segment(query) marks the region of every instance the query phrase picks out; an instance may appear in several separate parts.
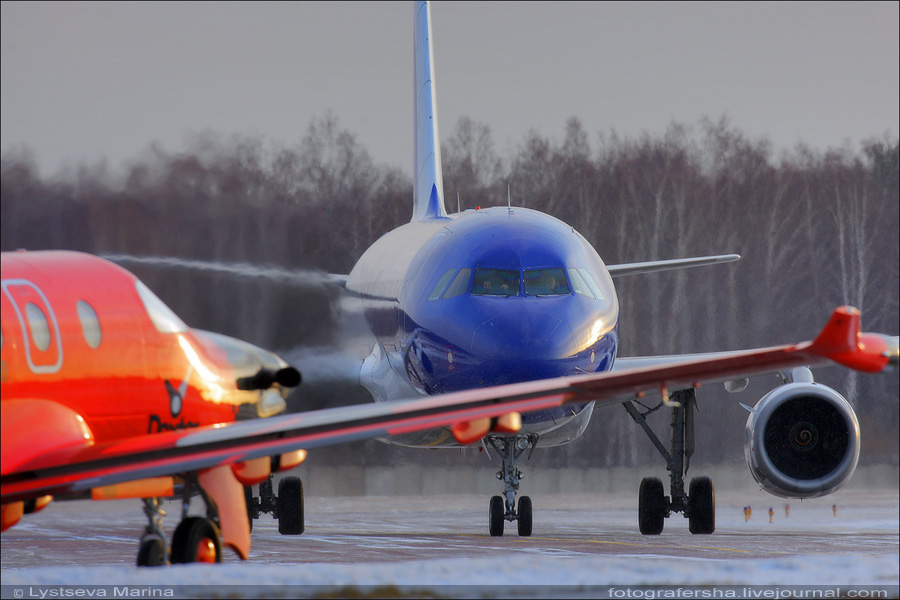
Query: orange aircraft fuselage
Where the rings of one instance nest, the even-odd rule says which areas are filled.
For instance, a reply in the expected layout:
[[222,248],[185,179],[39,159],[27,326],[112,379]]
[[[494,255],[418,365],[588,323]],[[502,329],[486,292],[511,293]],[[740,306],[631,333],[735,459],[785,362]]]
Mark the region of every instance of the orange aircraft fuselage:
[[[294,381],[282,385],[281,373],[295,371],[277,356],[246,343],[216,334],[190,329],[132,273],[100,257],[69,251],[3,252],[2,256],[2,347],[2,471],[3,475],[65,462],[92,446],[165,432],[275,414],[284,408],[284,397]],[[4,529],[17,522],[16,511],[4,506]]]

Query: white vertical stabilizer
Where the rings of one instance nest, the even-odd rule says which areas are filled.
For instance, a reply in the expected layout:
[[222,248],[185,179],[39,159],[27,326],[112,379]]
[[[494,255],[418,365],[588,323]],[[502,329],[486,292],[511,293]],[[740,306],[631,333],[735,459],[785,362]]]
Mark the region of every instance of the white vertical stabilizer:
[[434,76],[430,6],[428,2],[416,2],[414,24],[414,95],[415,113],[414,134],[415,138],[414,175],[414,204],[412,221],[420,221],[446,217],[447,213],[444,205],[440,145]]

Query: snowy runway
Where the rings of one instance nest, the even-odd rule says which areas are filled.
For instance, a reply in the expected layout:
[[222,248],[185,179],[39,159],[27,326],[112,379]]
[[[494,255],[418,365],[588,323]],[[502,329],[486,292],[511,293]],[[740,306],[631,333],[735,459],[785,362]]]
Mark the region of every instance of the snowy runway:
[[[486,496],[380,497],[307,497],[306,532],[300,536],[279,536],[276,522],[266,515],[254,524],[251,560],[243,563],[226,549],[225,565],[210,566],[195,565],[148,569],[134,567],[137,541],[144,524],[139,501],[55,503],[2,535],[2,585],[71,584],[123,585],[184,584],[240,586],[229,590],[231,597],[301,595],[348,587],[413,586],[441,591],[446,586],[491,586],[521,594],[524,588],[546,596],[549,589],[590,591],[601,586],[654,584],[897,585],[900,572],[898,565],[898,499],[896,490],[869,492],[857,489],[818,499],[791,502],[789,517],[785,515],[784,501],[760,492],[718,494],[717,529],[714,535],[698,536],[688,533],[687,520],[678,515],[669,518],[661,536],[641,536],[637,530],[636,500],[633,494],[534,495],[534,536],[520,539],[511,523],[504,538],[488,536]],[[174,528],[181,506],[168,502],[167,530]],[[752,502],[751,519],[745,520],[743,507]],[[280,586],[302,586],[285,592]]]

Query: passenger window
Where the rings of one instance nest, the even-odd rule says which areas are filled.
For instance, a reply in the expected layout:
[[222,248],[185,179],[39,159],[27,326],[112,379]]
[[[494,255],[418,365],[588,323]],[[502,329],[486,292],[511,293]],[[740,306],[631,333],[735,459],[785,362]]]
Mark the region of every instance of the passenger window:
[[471,269],[465,268],[460,270],[443,296],[444,299],[452,298],[464,294],[467,290],[471,273]]
[[79,300],[76,307],[85,340],[89,347],[95,349],[99,347],[102,337],[99,319],[96,312],[90,304],[83,300]]
[[443,274],[428,297],[428,300],[435,300],[439,298],[444,291],[456,271],[456,268],[451,268]]
[[569,268],[567,271],[575,293],[591,298],[596,298],[576,268]]
[[525,271],[525,293],[528,295],[543,296],[552,295],[564,295],[570,293],[570,289],[566,280],[564,272],[562,268],[549,269]]
[[49,323],[43,311],[35,304],[30,302],[26,304],[25,311],[31,338],[35,346],[39,351],[43,352],[47,351],[50,346],[51,337],[50,334]]
[[488,295],[505,296],[518,295],[519,289],[519,272],[512,270],[488,269],[476,269],[472,290],[472,294],[477,295]]
[[591,289],[597,299],[604,300],[606,299],[605,296],[596,281],[588,270],[582,268],[578,270],[582,275],[584,279]]

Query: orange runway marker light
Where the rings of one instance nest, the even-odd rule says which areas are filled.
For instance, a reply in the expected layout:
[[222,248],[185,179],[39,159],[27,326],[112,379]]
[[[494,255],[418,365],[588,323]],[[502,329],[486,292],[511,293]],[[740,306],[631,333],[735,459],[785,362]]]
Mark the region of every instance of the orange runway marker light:
[[773,507],[770,507],[768,512],[769,516],[769,522],[772,523],[773,521],[774,512],[775,512]]

